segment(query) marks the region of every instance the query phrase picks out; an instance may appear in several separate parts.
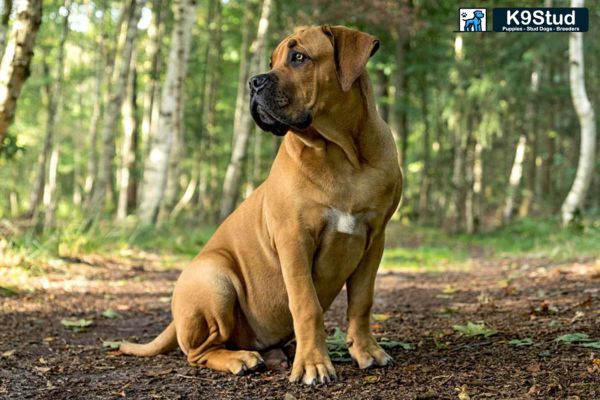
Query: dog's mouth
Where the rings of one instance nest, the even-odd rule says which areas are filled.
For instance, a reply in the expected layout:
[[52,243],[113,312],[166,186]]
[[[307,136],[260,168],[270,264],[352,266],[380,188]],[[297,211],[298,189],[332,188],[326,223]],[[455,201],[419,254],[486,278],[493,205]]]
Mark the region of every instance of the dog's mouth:
[[252,96],[250,108],[251,114],[255,122],[262,130],[273,133],[277,136],[284,136],[290,129],[302,131],[310,126],[312,122],[311,116],[307,113],[296,121],[292,121],[287,117],[282,115],[264,104],[260,96]]

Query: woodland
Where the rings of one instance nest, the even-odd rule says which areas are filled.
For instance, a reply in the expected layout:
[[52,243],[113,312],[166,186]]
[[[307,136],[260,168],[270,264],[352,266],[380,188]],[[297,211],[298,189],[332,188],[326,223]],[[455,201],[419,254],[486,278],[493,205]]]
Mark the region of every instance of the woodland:
[[[600,2],[593,0],[512,0],[479,2],[490,14],[493,7],[588,7],[588,33],[529,33],[457,32],[460,3],[448,0],[2,0],[0,10],[0,398],[149,398],[422,399],[545,398],[591,399],[600,397],[600,158],[598,139],[600,94]],[[169,320],[169,297],[178,273],[198,252],[217,227],[267,176],[282,139],[259,129],[250,116],[248,78],[268,71],[272,49],[299,26],[344,25],[375,35],[382,44],[367,66],[380,114],[392,130],[404,176],[403,201],[389,224],[372,317],[372,328],[397,362],[390,368],[362,371],[352,367],[345,345],[345,296],[340,295],[326,316],[328,346],[341,380],[314,388],[290,385],[285,371],[235,377],[188,366],[179,351],[160,356],[151,362],[119,355],[118,344],[123,338],[151,339]]]

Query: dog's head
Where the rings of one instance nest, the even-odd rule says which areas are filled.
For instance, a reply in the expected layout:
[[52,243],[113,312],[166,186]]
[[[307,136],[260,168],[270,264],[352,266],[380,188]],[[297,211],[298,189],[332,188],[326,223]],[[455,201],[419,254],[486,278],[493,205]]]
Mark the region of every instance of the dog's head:
[[344,27],[324,25],[319,27],[301,28],[281,42],[271,56],[271,71],[250,78],[250,110],[255,121],[260,128],[280,136],[285,135],[288,130],[301,131],[308,128],[323,115],[325,110],[342,101],[364,71],[367,61],[378,50],[379,42],[374,36]]
[[484,17],[484,13],[480,10],[476,10],[473,15],[474,15],[474,18],[480,19]]

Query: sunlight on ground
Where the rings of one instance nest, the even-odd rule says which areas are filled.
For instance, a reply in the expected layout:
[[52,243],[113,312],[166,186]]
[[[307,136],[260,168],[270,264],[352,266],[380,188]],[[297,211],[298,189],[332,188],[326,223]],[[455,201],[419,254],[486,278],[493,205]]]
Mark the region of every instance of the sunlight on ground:
[[402,247],[389,248],[385,250],[380,268],[396,270],[398,269],[415,271],[441,271],[449,269],[470,269],[469,254],[461,249],[452,249],[445,247],[439,247],[419,246],[414,248]]

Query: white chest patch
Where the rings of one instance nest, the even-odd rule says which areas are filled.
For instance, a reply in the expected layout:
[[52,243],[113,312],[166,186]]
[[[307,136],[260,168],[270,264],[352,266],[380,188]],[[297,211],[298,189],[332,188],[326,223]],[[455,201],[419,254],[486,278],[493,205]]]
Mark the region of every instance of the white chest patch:
[[330,226],[336,230],[337,232],[351,235],[356,234],[360,234],[362,229],[364,226],[360,221],[357,215],[350,214],[334,208],[329,208],[326,213],[328,221]]

